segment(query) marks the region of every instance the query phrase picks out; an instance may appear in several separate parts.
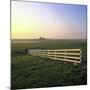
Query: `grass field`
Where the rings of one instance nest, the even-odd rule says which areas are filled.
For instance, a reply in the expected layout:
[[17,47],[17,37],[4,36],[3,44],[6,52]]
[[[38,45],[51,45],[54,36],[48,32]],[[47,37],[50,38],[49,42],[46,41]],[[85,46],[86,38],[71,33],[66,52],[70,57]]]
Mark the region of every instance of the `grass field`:
[[[43,40],[39,41],[35,40],[14,40],[16,41],[12,41],[11,46],[11,88],[14,89],[32,88],[47,87],[59,86],[82,85],[86,85],[87,83],[87,44],[86,40]],[[72,65],[74,64],[67,62],[68,63],[64,63],[63,61],[54,60],[51,60],[46,58],[42,58],[37,56],[33,56],[27,55],[24,50],[28,48],[35,48],[52,49],[57,49],[64,48],[62,49],[69,48],[80,48],[82,51],[82,63],[77,65]]]

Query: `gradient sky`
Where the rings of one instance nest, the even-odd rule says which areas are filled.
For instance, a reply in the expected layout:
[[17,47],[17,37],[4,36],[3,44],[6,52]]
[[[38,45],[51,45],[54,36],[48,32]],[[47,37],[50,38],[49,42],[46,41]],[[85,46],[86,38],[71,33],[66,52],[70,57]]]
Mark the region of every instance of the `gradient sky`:
[[11,33],[12,39],[32,39],[39,38],[41,36],[47,38],[64,39],[86,39],[86,9],[87,9],[85,5],[75,5],[63,4],[45,3],[27,2],[12,1],[11,14]]

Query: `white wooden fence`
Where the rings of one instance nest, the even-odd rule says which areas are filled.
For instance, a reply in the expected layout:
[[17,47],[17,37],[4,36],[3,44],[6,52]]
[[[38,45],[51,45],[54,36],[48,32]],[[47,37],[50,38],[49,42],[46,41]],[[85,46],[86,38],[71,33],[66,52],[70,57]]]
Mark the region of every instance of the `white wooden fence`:
[[54,50],[40,50],[39,52],[39,56],[46,57],[52,59],[60,60],[72,62],[79,63],[81,62],[81,50],[79,49],[58,49]]
[[51,50],[38,50],[37,52],[37,49],[35,53],[35,49],[32,54],[32,55],[36,55],[42,57],[53,59],[65,61],[77,63],[80,63],[81,61],[81,49],[55,49]]

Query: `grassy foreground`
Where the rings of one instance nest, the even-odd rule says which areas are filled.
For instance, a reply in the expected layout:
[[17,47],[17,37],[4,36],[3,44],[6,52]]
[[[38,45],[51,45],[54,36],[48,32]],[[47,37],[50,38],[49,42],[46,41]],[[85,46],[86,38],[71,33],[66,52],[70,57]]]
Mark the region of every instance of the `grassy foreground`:
[[[14,89],[34,88],[39,87],[37,88],[42,87],[64,86],[77,85],[83,85],[87,84],[87,74],[86,57],[86,42],[74,41],[66,41],[68,42],[62,41],[45,41],[47,42],[43,41],[45,42],[31,43],[12,43],[12,47],[11,68],[11,88]],[[23,51],[27,48],[37,48],[35,47],[48,49],[59,48],[77,48],[81,48],[83,52],[82,53],[82,63],[77,65],[73,65],[72,63],[65,63],[61,61],[56,60],[52,60],[45,58],[37,57],[28,55]]]

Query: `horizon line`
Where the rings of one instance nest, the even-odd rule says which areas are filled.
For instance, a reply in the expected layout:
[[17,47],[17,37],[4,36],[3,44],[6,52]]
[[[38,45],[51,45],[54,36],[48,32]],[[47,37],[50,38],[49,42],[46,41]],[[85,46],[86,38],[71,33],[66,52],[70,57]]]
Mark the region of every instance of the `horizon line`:
[[[21,38],[23,39],[19,38],[14,38],[16,39],[10,39],[13,40],[39,40],[39,38],[31,38],[33,39],[29,38]],[[43,38],[46,40],[51,39],[52,40],[57,38]],[[78,40],[81,39],[88,39],[86,38],[78,38]],[[71,39],[73,40],[77,39],[76,37],[75,39]],[[58,37],[57,40],[59,39]],[[72,38],[67,38],[70,39]],[[64,38],[63,37],[63,39],[64,39]],[[66,38],[65,37],[65,39],[66,39]],[[62,39],[61,38],[61,40],[62,40]]]

